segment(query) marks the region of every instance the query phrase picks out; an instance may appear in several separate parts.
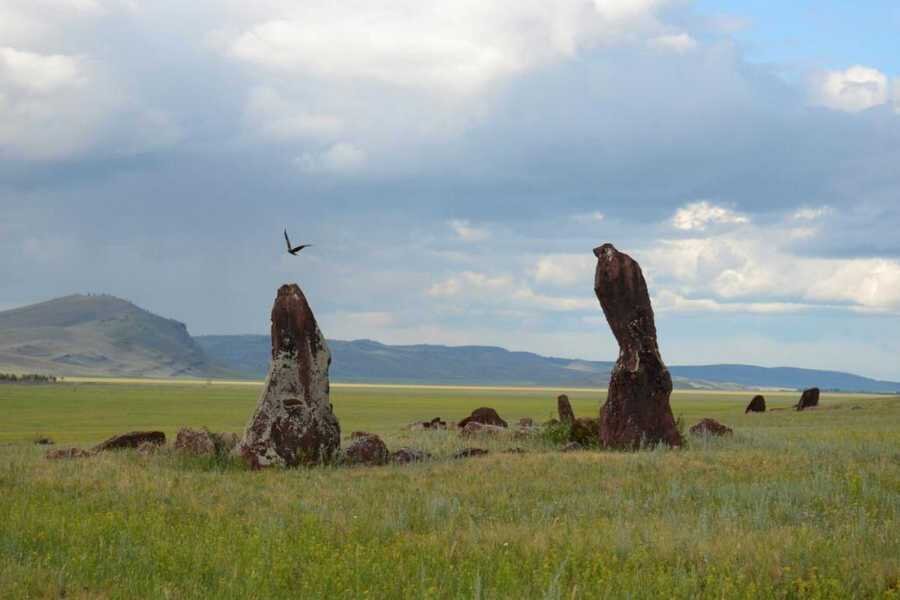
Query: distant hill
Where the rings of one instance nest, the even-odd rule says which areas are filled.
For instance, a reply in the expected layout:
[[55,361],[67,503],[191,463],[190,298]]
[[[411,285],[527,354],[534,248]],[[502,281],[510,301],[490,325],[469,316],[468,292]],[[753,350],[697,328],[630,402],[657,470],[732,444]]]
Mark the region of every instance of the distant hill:
[[[263,378],[271,360],[269,336],[257,335],[190,337],[185,324],[153,314],[127,301],[107,295],[74,295],[0,313],[0,372],[64,375],[150,377],[228,377]],[[422,345],[391,346],[368,340],[344,341],[330,340],[333,381],[349,382],[606,388],[613,363],[548,357],[526,352],[512,352],[499,347]],[[803,388],[817,386],[826,390],[890,393],[900,392],[900,383],[879,381],[846,373],[789,368],[767,368],[743,365],[670,366],[675,387],[693,389]]]
[[21,308],[0,312],[0,371],[44,373],[53,375],[170,377],[187,376],[212,376],[227,371],[214,367],[182,323],[155,315],[127,301],[108,295],[73,295]]
[[[513,352],[497,347],[475,346],[452,347],[435,345],[390,346],[369,340],[346,341],[328,340],[332,356],[331,376],[335,381],[383,383],[425,383],[455,385],[542,385],[604,387],[608,385],[612,363],[550,358],[527,352]],[[269,364],[271,347],[268,336],[241,335],[237,336],[199,336],[196,340],[212,360],[230,369],[256,377],[265,376]]]
[[[472,346],[452,347],[436,345],[391,346],[368,340],[346,341],[328,340],[333,359],[331,373],[334,380],[345,382],[544,386],[551,387],[607,387],[613,363],[547,357],[525,352],[513,352],[497,347]],[[880,381],[846,373],[790,368],[769,368],[741,365],[709,365],[705,366],[670,366],[675,387],[685,389],[738,389],[771,388],[800,389],[816,386],[826,390],[884,393],[897,393],[900,383]],[[270,344],[268,336],[243,335],[239,336],[203,336],[196,338],[212,361],[251,377],[264,377],[270,360]]]

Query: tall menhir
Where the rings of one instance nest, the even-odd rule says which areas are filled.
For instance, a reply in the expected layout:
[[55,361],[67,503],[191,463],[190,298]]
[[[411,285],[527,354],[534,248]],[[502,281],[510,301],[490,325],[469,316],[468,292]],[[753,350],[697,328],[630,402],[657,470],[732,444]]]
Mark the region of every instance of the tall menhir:
[[251,468],[274,466],[292,467],[330,462],[340,449],[340,427],[330,402],[329,369],[331,358],[328,346],[302,291],[296,284],[282,286],[278,291],[271,315],[272,362],[264,388],[240,446],[240,453]]
[[639,264],[628,255],[620,252],[611,244],[605,244],[593,250],[597,260],[594,289],[610,327],[620,347],[619,356],[612,372],[607,401],[601,409],[600,422],[600,436],[602,445],[609,448],[632,449],[662,443],[676,447],[682,443],[669,402],[672,389],[672,379],[659,353],[654,316],[645,280]]

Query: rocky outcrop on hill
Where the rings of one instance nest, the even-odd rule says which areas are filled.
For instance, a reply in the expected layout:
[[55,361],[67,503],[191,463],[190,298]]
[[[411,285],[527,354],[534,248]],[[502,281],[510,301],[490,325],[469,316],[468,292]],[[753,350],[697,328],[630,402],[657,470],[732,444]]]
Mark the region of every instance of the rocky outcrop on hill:
[[682,443],[669,402],[672,389],[672,379],[660,355],[653,312],[645,280],[637,262],[609,243],[594,249],[597,262],[594,289],[607,320],[620,348],[619,357],[612,373],[607,401],[601,411],[600,436],[604,447],[636,449],[645,444],[663,443],[674,447]]
[[305,297],[298,285],[283,285],[279,290],[271,313],[272,362],[264,388],[239,447],[241,456],[252,469],[273,466],[292,467],[317,464],[332,461],[340,447],[340,427],[330,404],[329,368],[331,359],[328,347]]

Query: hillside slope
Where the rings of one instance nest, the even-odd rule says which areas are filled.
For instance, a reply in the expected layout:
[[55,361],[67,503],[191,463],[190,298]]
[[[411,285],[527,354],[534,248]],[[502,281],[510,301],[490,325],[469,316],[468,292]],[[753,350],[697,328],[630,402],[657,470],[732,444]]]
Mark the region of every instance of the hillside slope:
[[62,375],[140,376],[149,377],[209,376],[226,372],[212,366],[201,348],[189,334],[184,324],[152,314],[127,301],[107,295],[73,295],[0,313],[0,371],[32,372]]

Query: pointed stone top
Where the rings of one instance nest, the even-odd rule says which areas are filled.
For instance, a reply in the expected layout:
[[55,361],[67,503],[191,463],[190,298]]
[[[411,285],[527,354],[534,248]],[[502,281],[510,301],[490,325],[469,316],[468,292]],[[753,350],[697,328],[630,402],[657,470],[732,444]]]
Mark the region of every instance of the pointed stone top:
[[593,251],[594,255],[598,258],[604,257],[609,258],[618,253],[618,251],[612,243],[607,243],[597,247]]
[[295,353],[301,340],[309,340],[316,339],[317,325],[315,318],[303,292],[297,284],[285,284],[280,287],[271,314],[271,323],[272,349],[273,359],[280,352]]

